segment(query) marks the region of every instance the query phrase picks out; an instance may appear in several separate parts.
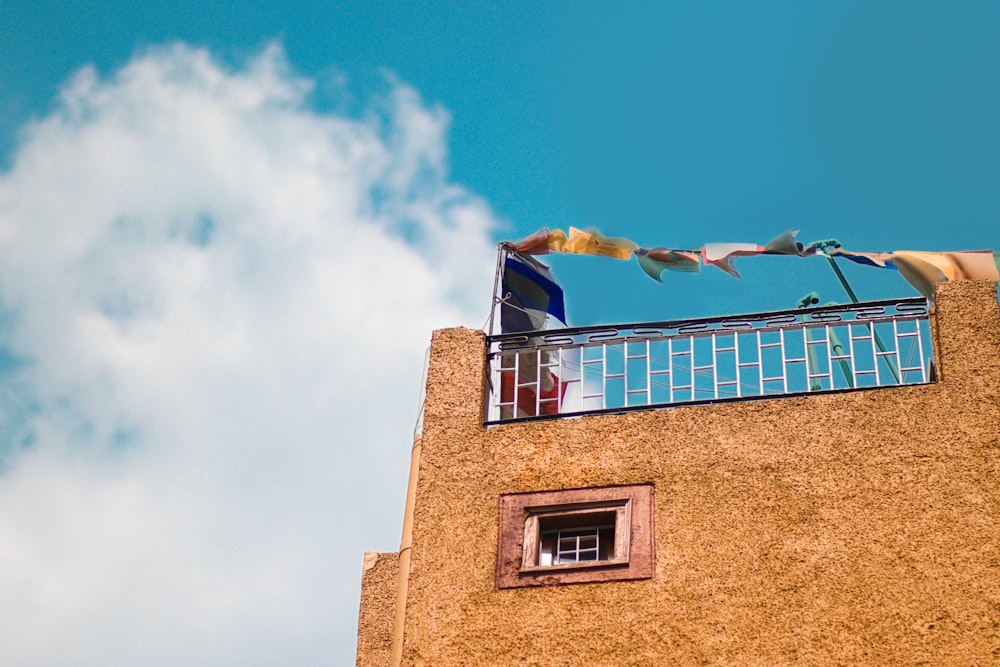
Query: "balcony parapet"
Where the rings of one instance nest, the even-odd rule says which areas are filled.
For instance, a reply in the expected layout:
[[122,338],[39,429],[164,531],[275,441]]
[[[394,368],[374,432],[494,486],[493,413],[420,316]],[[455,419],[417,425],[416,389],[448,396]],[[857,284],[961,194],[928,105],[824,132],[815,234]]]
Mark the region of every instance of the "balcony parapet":
[[560,329],[487,336],[488,387],[486,424],[707,403],[923,384],[934,381],[928,302],[923,297],[709,318]]

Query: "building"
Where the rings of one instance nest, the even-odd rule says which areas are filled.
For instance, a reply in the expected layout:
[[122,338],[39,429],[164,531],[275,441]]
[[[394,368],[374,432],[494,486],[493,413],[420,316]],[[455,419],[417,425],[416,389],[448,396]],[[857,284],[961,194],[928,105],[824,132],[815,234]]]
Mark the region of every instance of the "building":
[[[933,308],[907,302],[823,309],[708,321],[597,329],[487,342],[482,332],[455,328],[435,332],[431,345],[422,431],[416,442],[401,552],[365,554],[357,665],[565,665],[1000,664],[1000,316],[994,283],[952,282],[940,284]],[[540,387],[550,371],[566,389],[536,395],[489,391],[511,373],[528,390],[524,369],[530,369]],[[768,336],[780,328],[782,368],[767,360]],[[738,386],[758,387],[760,396],[741,395],[717,368],[735,367]],[[638,386],[618,371],[632,367],[661,380]],[[606,395],[599,399],[581,378],[594,369]],[[652,342],[670,346],[661,354],[629,353]],[[714,371],[696,357],[703,346],[711,346]],[[654,390],[671,392],[672,407],[660,409]],[[578,407],[545,409],[546,395]],[[625,354],[617,363],[608,357],[609,344]],[[743,352],[744,339],[757,341],[757,352]],[[794,351],[795,330],[807,341]],[[576,379],[565,368],[584,368]]]

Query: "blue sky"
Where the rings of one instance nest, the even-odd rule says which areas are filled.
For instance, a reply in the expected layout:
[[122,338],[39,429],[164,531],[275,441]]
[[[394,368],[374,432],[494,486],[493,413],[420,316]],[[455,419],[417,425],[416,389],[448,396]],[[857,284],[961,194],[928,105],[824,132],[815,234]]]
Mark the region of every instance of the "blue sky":
[[[993,248],[996,244],[993,217],[1000,202],[992,187],[998,174],[1000,94],[991,80],[1000,52],[996,35],[1000,10],[992,2],[966,2],[952,8],[929,2],[628,3],[613,11],[601,3],[244,3],[238,12],[226,3],[92,3],[12,3],[0,10],[13,29],[3,45],[3,143],[7,160],[21,123],[50,107],[56,86],[85,62],[108,74],[146,46],[177,40],[209,47],[217,56],[236,63],[274,39],[285,47],[292,68],[318,81],[312,103],[350,113],[391,73],[451,113],[449,159],[453,179],[484,197],[505,226],[496,238],[518,238],[543,227],[591,226],[647,244],[689,248],[711,241],[763,242],[787,229],[802,229],[801,241],[833,237],[858,250]],[[620,267],[607,260],[574,257],[555,260],[577,324],[785,307],[810,288],[843,299],[824,266],[786,260],[743,262],[745,284],[732,284],[726,276],[668,276],[667,286],[645,284],[636,267]],[[912,293],[895,277],[861,272],[851,276],[871,298]]]
[[[485,322],[497,241],[523,238],[540,228],[590,227],[649,246],[696,248],[707,242],[764,242],[791,228],[804,242],[835,237],[853,251],[998,249],[1000,6],[993,2],[806,2],[539,3],[91,2],[8,2],[0,5],[0,444],[0,544],[6,545],[0,616],[18,619],[4,652],[21,665],[153,665],[350,664],[363,550],[397,548],[421,358],[433,327]],[[564,288],[572,324],[653,320],[787,308],[812,289],[826,301],[847,299],[823,259],[771,257],[737,259],[741,281],[709,266],[699,275],[667,274],[659,285],[632,263],[590,256],[555,256],[548,259]],[[843,269],[862,299],[916,295],[896,273],[846,264]]]

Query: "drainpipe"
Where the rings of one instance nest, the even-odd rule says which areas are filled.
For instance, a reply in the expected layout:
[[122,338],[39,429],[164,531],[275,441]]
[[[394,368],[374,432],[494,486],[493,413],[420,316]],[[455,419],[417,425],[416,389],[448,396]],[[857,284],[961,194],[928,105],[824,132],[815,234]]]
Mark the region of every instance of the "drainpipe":
[[400,667],[403,650],[405,614],[409,580],[411,556],[413,520],[422,438],[424,408],[426,393],[427,372],[429,363],[430,348],[428,348],[425,358],[423,380],[421,384],[418,419],[414,431],[410,470],[405,505],[401,542],[399,553],[399,569],[390,661],[390,667]]

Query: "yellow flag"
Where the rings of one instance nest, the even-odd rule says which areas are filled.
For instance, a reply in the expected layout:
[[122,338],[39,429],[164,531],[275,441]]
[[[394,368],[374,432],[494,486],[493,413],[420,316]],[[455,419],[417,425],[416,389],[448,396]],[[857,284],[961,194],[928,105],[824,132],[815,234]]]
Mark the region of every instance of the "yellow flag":
[[923,295],[931,300],[934,296],[934,289],[937,282],[949,280],[990,280],[996,282],[1000,279],[993,251],[944,252],[895,251],[892,255],[892,261],[905,279]]
[[563,251],[567,253],[600,255],[625,260],[630,259],[633,251],[638,249],[638,245],[628,239],[603,236],[596,228],[591,228],[585,231],[570,226],[569,240]]

